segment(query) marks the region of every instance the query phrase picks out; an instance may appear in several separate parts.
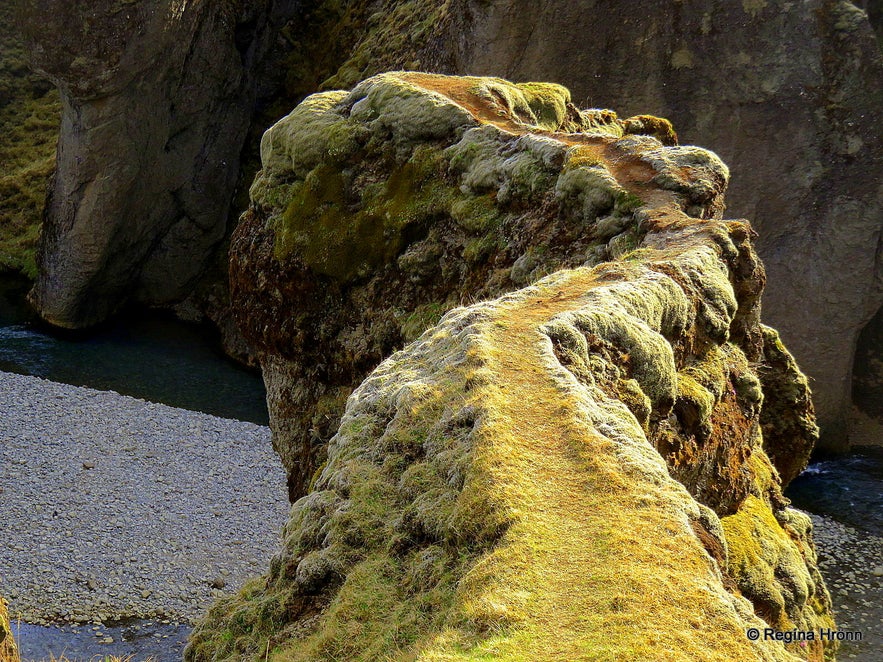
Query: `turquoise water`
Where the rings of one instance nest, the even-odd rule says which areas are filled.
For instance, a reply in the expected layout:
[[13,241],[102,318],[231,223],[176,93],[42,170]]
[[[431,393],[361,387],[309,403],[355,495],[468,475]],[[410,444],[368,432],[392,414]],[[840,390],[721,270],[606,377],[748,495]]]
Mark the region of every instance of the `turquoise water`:
[[87,335],[54,332],[39,324],[24,302],[27,285],[20,281],[0,281],[0,371],[31,375],[59,382],[120,393],[173,406],[266,425],[268,421],[263,383],[260,375],[240,367],[222,353],[219,340],[207,326],[183,323],[166,314],[139,314],[122,317]]

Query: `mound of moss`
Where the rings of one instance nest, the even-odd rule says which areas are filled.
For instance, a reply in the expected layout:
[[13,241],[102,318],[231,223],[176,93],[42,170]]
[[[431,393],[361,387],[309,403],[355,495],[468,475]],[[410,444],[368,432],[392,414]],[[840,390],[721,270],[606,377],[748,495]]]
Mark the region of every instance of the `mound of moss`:
[[24,48],[10,3],[5,3],[0,9],[0,162],[5,166],[0,176],[0,270],[18,271],[32,279],[36,277],[35,253],[46,192],[55,162],[55,150],[61,111],[58,95],[49,84],[30,72]]
[[[747,639],[748,627],[830,627],[830,600],[817,569],[808,520],[786,506],[778,467],[794,468],[783,455],[770,457],[766,448],[810,449],[817,435],[803,377],[784,348],[759,322],[764,276],[745,223],[720,221],[727,168],[709,151],[672,146],[671,126],[652,117],[621,120],[609,111],[575,109],[562,86],[395,72],[371,78],[350,91],[314,95],[266,133],[261,148],[263,168],[251,189],[253,205],[237,231],[231,249],[234,295],[242,328],[256,346],[269,391],[274,441],[290,472],[295,501],[280,550],[266,575],[216,604],[193,632],[186,659],[367,660],[819,660],[831,650]],[[799,408],[782,428],[762,424],[765,411],[787,407]],[[350,395],[349,385],[387,348],[391,352]]]

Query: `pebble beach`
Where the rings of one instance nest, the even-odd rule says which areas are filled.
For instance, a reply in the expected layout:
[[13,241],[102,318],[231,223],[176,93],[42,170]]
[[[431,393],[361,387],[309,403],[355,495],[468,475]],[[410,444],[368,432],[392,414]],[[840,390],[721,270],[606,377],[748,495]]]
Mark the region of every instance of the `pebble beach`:
[[37,378],[0,372],[0,525],[4,535],[0,551],[0,593],[9,601],[10,615],[30,624],[67,623],[102,623],[149,618],[168,623],[192,623],[219,595],[236,590],[249,578],[263,573],[278,544],[280,531],[288,512],[284,472],[272,449],[269,430],[261,426],[156,404],[110,392],[59,384]]

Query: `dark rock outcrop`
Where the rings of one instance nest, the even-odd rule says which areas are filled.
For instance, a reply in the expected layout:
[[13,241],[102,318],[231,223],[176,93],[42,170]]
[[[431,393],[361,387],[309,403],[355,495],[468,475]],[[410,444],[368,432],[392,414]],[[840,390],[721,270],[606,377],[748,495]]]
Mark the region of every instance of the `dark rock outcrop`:
[[[451,0],[449,14],[449,60],[438,65],[454,71],[528,79],[552,80],[570,87],[576,99],[608,105],[625,113],[650,112],[672,119],[683,139],[713,148],[735,171],[727,198],[729,213],[750,218],[759,235],[757,245],[770,277],[765,302],[765,318],[776,327],[810,377],[826,448],[841,449],[846,446],[853,363],[859,332],[883,305],[883,182],[883,57],[866,14],[848,0],[813,0],[801,3],[755,0],[720,4],[704,0],[642,3],[641,9],[613,0],[593,2],[590,9],[579,3],[557,2],[538,5],[527,0]],[[867,9],[879,23],[880,5],[872,0]]]
[[186,0],[75,2],[48,0],[21,1],[20,16],[34,66],[60,88],[63,108],[57,164],[46,211],[38,262],[40,272],[31,298],[43,318],[61,327],[80,328],[100,322],[129,299],[157,306],[179,302],[191,293],[227,233],[227,217],[238,174],[240,153],[254,110],[255,74],[271,38],[273,2],[190,2]]
[[[728,172],[717,156],[699,148],[674,146],[671,125],[648,115],[622,120],[609,111],[578,111],[562,86],[395,72],[373,77],[351,91],[313,95],[269,131],[262,142],[263,168],[251,190],[253,205],[236,232],[231,253],[234,301],[242,330],[257,349],[270,389],[275,443],[287,462],[297,500],[269,574],[216,605],[196,629],[185,656],[187,660],[258,659],[271,647],[288,660],[523,659],[823,660],[826,643],[749,642],[747,627],[812,630],[831,626],[830,601],[817,567],[809,517],[788,507],[780,476],[793,476],[806,462],[817,432],[806,382],[773,330],[760,325],[760,299],[766,277],[745,222],[720,220]],[[422,313],[527,285],[499,298],[453,309],[406,347],[384,360],[350,396],[338,425],[335,405],[369,362],[431,322]],[[307,435],[298,431],[308,411],[330,417],[334,435],[323,458],[320,420]]]

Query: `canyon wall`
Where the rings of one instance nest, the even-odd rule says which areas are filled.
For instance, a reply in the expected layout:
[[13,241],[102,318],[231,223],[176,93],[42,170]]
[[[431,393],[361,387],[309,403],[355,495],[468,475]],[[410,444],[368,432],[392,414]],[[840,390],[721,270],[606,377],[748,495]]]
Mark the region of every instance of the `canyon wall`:
[[[214,266],[214,259],[227,235],[227,219],[238,176],[241,152],[254,111],[255,75],[273,37],[276,6],[269,2],[245,3],[234,1],[202,3],[179,0],[75,2],[21,0],[18,9],[21,28],[29,48],[32,66],[60,89],[62,113],[56,168],[51,184],[37,260],[40,271],[30,298],[43,318],[59,327],[80,328],[100,323],[129,300],[157,306],[179,303],[194,291],[203,275]],[[223,264],[214,278],[224,300],[225,271]],[[224,302],[216,306],[222,330]]]
[[[880,262],[883,83],[883,58],[871,23],[879,25],[879,3],[866,3],[870,17],[846,0],[749,0],[724,6],[707,0],[644,3],[640,12],[610,0],[581,4],[558,2],[539,5],[521,0],[438,0],[317,2],[191,3],[184,1],[65,3],[48,0],[20,0],[34,65],[58,85],[64,102],[59,164],[47,210],[34,303],[49,322],[78,328],[98,322],[127,301],[176,306],[185,318],[206,314],[224,329],[232,353],[244,356],[229,315],[224,262],[229,213],[238,214],[246,204],[241,193],[233,200],[237,181],[249,180],[253,168],[249,144],[273,119],[313,90],[350,86],[368,75],[390,68],[507,76],[519,80],[550,80],[567,85],[582,104],[613,106],[626,115],[645,112],[672,118],[686,140],[709,146],[735,168],[728,201],[732,214],[751,218],[760,235],[756,243],[771,275],[765,315],[780,330],[813,381],[825,447],[841,451],[848,443],[852,389],[863,413],[875,417],[879,408],[860,404],[877,396],[864,385],[883,383],[883,361],[876,351],[861,354],[860,365],[875,365],[873,374],[853,375],[858,339],[883,302]],[[28,227],[25,241],[34,242],[35,228]]]

